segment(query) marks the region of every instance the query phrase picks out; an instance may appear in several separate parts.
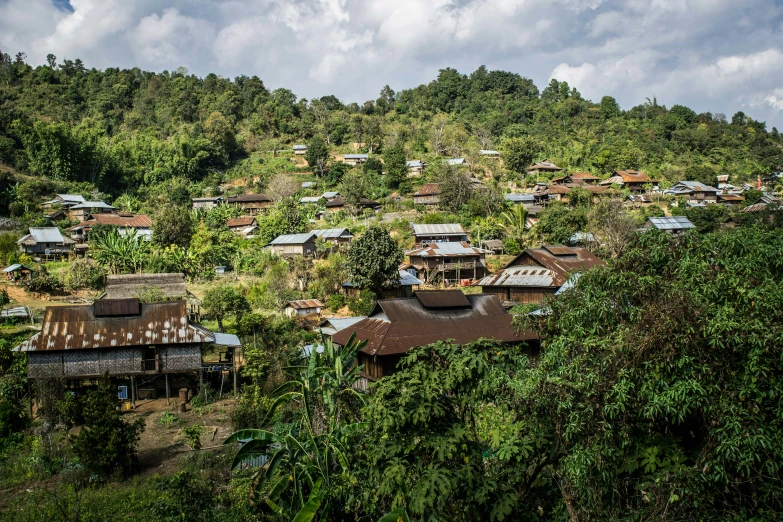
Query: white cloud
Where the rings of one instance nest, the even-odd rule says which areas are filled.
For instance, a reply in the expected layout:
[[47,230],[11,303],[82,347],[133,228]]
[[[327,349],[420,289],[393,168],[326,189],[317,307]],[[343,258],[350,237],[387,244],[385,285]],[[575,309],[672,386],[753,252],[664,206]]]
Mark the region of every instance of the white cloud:
[[165,68],[175,68],[181,65],[190,65],[210,51],[215,37],[215,31],[213,26],[210,22],[200,19],[182,15],[176,8],[170,8],[163,11],[161,15],[153,14],[143,17],[135,28],[128,32],[128,38],[136,59],[143,63]]

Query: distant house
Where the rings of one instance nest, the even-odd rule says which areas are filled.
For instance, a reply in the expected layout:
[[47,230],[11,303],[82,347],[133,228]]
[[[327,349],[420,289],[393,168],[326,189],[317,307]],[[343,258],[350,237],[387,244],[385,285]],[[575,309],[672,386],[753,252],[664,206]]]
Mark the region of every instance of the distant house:
[[45,209],[49,209],[56,206],[60,206],[65,209],[70,209],[72,206],[87,202],[82,195],[68,194],[57,194],[54,199],[45,202],[41,204],[41,207]]
[[[346,208],[347,204],[345,200],[339,196],[325,203],[325,208],[327,213],[332,213],[337,212]],[[355,206],[360,209],[368,209],[377,210],[381,208],[380,203],[362,197]]]
[[270,197],[263,194],[246,194],[227,198],[226,202],[230,205],[241,208],[250,215],[254,216],[267,211],[272,207],[273,203]]
[[339,196],[339,192],[335,191],[327,191],[322,194],[321,198],[325,199],[326,201],[330,201],[338,197]]
[[653,205],[654,202],[651,196],[647,194],[630,194],[627,198],[625,202],[626,207],[638,209],[639,208],[645,208]]
[[332,341],[339,345],[345,345],[354,333],[358,340],[367,342],[366,346],[357,354],[357,363],[363,366],[362,374],[365,379],[373,381],[396,372],[399,361],[413,348],[451,339],[458,344],[465,344],[484,338],[514,345],[529,341],[535,345],[537,338],[533,332],[515,329],[512,323],[512,317],[493,295],[465,295],[459,290],[419,291],[412,297],[379,300],[368,317],[332,334]]
[[777,197],[770,195],[764,195],[755,203],[741,209],[740,212],[746,213],[761,212],[769,210],[775,210],[783,208],[781,202]]
[[535,202],[535,198],[534,194],[530,193],[520,194],[513,193],[511,194],[507,194],[503,197],[506,201],[516,205],[517,204],[521,204],[525,206],[533,205]]
[[417,176],[421,174],[424,170],[426,168],[426,164],[420,160],[413,160],[409,161],[406,161],[406,165],[408,169],[408,173],[412,176]]
[[17,242],[22,252],[36,257],[45,256],[60,257],[69,253],[75,241],[64,237],[58,228],[54,227],[47,227],[43,228],[31,227],[28,234],[19,239]]
[[463,158],[451,158],[445,160],[446,164],[450,166],[454,166],[465,165],[467,161]]
[[744,203],[745,198],[741,195],[737,194],[717,194],[717,203],[722,204],[729,206],[738,206]]
[[502,254],[504,248],[504,244],[502,240],[496,239],[489,240],[485,240],[481,242],[480,246],[484,249],[492,252],[495,254]]
[[529,173],[538,175],[544,173],[550,174],[555,173],[562,171],[562,169],[553,163],[546,160],[545,161],[537,162],[527,167],[526,170]]
[[[399,279],[396,283],[385,286],[382,290],[382,298],[407,297],[411,296],[420,286],[424,284],[415,274],[415,268],[410,268],[406,270],[401,269],[398,271],[399,275]],[[342,286],[343,291],[347,297],[358,297],[361,289],[351,282],[345,282]]]
[[500,153],[498,151],[494,150],[479,150],[479,155],[483,157],[491,158],[496,159],[500,157]]
[[317,186],[316,182],[302,182],[301,184],[301,188],[306,189],[311,189],[316,187]]
[[571,190],[571,186],[561,185],[550,185],[545,192],[548,201],[567,201],[569,200],[568,196]]
[[284,309],[285,315],[289,317],[298,317],[319,316],[321,311],[324,306],[321,302],[315,299],[309,299],[307,300],[301,300],[291,301],[287,303]]
[[413,194],[413,201],[414,205],[431,206],[439,204],[440,198],[440,188],[438,183],[425,183],[417,192]]
[[113,213],[116,209],[116,207],[107,204],[101,201],[87,201],[70,207],[69,212],[69,218],[82,222],[87,221],[91,216],[102,213]]
[[314,255],[316,251],[316,246],[315,241],[316,235],[310,231],[305,233],[280,235],[276,238],[267,246],[269,250],[282,257],[300,255]]
[[21,264],[16,263],[9,266],[2,270],[3,275],[7,280],[12,282],[20,280],[25,280],[30,281],[33,277],[35,272],[33,269]]
[[304,196],[306,197],[301,197],[299,201],[302,204],[306,204],[317,205],[320,201],[323,198],[319,196]]
[[257,222],[255,216],[242,216],[244,217],[231,218],[227,220],[226,224],[227,228],[237,235],[244,238],[250,238],[258,228]]
[[322,320],[316,328],[316,331],[321,333],[326,336],[332,336],[338,332],[355,324],[365,318],[367,316],[360,316],[356,317],[351,317],[341,318],[333,317]]
[[466,242],[444,242],[440,243],[430,243],[406,252],[409,264],[416,268],[419,277],[424,276],[424,282],[431,283],[441,280],[445,283],[458,282],[464,279],[476,279],[485,275],[487,270],[484,260],[486,254],[491,254],[491,251],[471,246]]
[[305,155],[309,146],[302,144],[295,144],[293,147],[294,154],[297,155]]
[[548,295],[554,295],[566,282],[573,273],[604,264],[605,263],[585,248],[553,245],[535,249],[528,249],[508,263],[505,268],[480,280],[475,286],[480,286],[483,294],[492,294],[502,301],[517,304],[541,304]]
[[354,236],[351,233],[347,228],[334,228],[332,229],[317,229],[310,231],[318,237],[328,242],[339,244],[345,244],[350,243]]
[[112,226],[117,228],[120,235],[125,235],[129,229],[134,229],[137,236],[141,236],[149,242],[152,237],[152,223],[150,218],[146,215],[126,213],[120,213],[104,214],[100,213],[91,215],[89,219],[68,229],[72,239],[82,242],[87,240],[92,227],[98,225]]
[[220,197],[200,197],[196,198],[192,198],[192,209],[205,208],[212,208],[217,206],[224,200]]
[[622,188],[626,188],[634,192],[642,192],[646,190],[645,185],[649,184],[656,188],[658,182],[650,178],[645,172],[632,170],[618,170],[610,177],[600,182],[599,185],[604,186],[609,186],[616,184]]
[[661,230],[668,233],[677,234],[685,231],[689,229],[693,229],[696,227],[684,216],[673,216],[669,217],[650,217],[641,230],[656,229]]
[[349,165],[353,166],[364,163],[368,160],[369,156],[368,154],[344,154],[344,162]]
[[588,185],[594,185],[598,184],[602,179],[593,175],[588,172],[575,172],[568,175],[574,183]]
[[663,193],[685,198],[686,202],[700,204],[712,204],[717,203],[717,199],[718,189],[698,182],[690,181],[679,181],[673,185]]
[[454,242],[468,242],[468,237],[461,225],[457,223],[451,224],[411,224],[412,232],[415,239],[415,243],[419,245],[431,243]]

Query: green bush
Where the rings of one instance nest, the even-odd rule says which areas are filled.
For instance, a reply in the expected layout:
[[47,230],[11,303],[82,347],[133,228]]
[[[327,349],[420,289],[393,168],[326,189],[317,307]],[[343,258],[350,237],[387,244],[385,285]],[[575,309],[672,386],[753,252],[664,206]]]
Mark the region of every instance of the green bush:
[[347,300],[349,309],[354,315],[363,316],[369,315],[373,308],[376,302],[376,295],[370,289],[362,289],[358,297],[353,297]]
[[216,394],[206,382],[196,395],[191,398],[190,403],[192,407],[202,407],[209,404],[215,400]]
[[63,291],[63,284],[54,276],[50,274],[41,273],[25,284],[28,291],[40,293],[55,293]]
[[19,404],[8,399],[0,399],[0,446],[2,446],[4,441],[14,434],[22,431],[26,425],[26,418],[24,415],[22,407]]
[[344,307],[346,304],[346,297],[342,294],[333,294],[328,299],[328,307],[333,313]]
[[263,393],[262,387],[258,385],[252,385],[244,387],[239,397],[235,408],[231,413],[232,426],[236,430],[252,428],[260,428],[265,416],[273,402],[267,395]]
[[80,259],[73,262],[67,267],[64,277],[64,286],[69,290],[76,290],[84,288],[94,289],[96,290],[101,289],[105,286],[106,270],[95,262],[87,259]]

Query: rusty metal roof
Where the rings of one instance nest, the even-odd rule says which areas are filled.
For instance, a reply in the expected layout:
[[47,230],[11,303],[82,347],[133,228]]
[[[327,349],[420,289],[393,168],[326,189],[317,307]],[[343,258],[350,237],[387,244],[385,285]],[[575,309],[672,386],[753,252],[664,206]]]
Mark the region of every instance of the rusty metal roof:
[[425,308],[417,297],[379,300],[371,316],[336,333],[332,338],[336,344],[345,344],[354,332],[359,340],[367,340],[368,344],[362,351],[368,354],[377,355],[404,354],[412,348],[450,339],[459,344],[464,344],[483,338],[492,339],[503,342],[515,342],[538,339],[532,331],[516,332],[512,325],[512,317],[504,308],[496,296],[477,294],[466,296],[471,306],[459,308]]
[[47,307],[44,316],[41,331],[20,345],[20,351],[70,350],[120,347],[215,342],[210,331],[189,324],[186,301],[173,301],[156,303],[141,303],[141,314],[134,316],[112,317],[95,317],[93,305]]
[[494,274],[485,277],[475,284],[475,286],[508,287],[558,287],[553,272],[549,269],[538,266],[518,266],[501,270]]
[[412,195],[414,196],[418,196],[439,195],[440,193],[440,188],[438,183],[425,183],[417,192]]
[[241,216],[243,217],[231,218],[228,219],[226,225],[229,228],[245,227],[252,226],[256,224],[256,218],[252,216]]
[[307,299],[309,300],[304,300],[288,301],[287,305],[294,309],[299,310],[306,309],[319,308],[323,308],[324,306],[319,300],[315,299]]
[[415,292],[415,296],[425,308],[454,308],[471,306],[470,302],[461,290],[453,289],[455,290],[422,290]]
[[552,270],[556,287],[564,284],[570,272],[577,270],[586,270],[595,266],[604,265],[604,262],[584,247],[568,247],[560,245],[556,245],[533,249],[529,249],[520,254],[507,265],[506,269],[517,266],[537,265]]
[[228,203],[241,202],[272,202],[271,198],[263,194],[246,194],[242,195],[232,196],[227,199]]

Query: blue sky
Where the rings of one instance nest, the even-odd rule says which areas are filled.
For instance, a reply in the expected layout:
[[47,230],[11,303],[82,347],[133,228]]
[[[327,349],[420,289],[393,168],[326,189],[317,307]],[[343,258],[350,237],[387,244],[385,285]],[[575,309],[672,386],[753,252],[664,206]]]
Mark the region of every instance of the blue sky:
[[596,101],[609,93],[626,109],[654,96],[667,107],[679,102],[696,110],[731,115],[738,110],[783,129],[783,3],[772,0],[629,0],[624,2],[605,0],[291,0],[0,0],[0,49],[11,54],[23,50],[31,63],[43,63],[48,52],[69,59],[81,58],[88,67],[138,67],[148,70],[173,70],[182,65],[199,76],[211,72],[231,78],[240,74],[258,75],[269,88],[286,87],[305,98],[333,94],[345,101],[374,100],[385,83],[398,90],[431,81],[441,68],[452,66],[467,74],[483,64],[492,69],[506,69],[531,78],[542,88],[553,76],[578,88],[585,96]]

